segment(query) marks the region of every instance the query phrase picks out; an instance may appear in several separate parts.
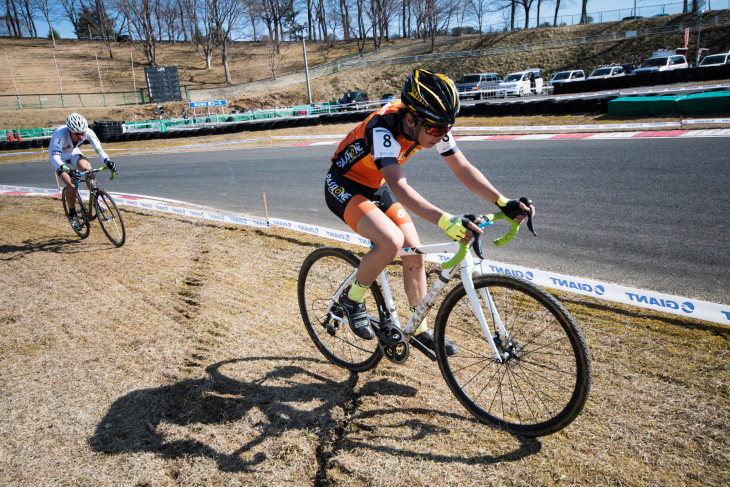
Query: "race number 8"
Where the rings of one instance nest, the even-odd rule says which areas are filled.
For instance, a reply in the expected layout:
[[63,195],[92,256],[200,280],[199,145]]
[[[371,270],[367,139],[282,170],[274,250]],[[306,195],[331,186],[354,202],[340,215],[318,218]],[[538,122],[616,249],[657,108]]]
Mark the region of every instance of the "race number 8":
[[378,159],[386,157],[391,157],[396,158],[399,156],[400,146],[394,139],[393,134],[388,129],[381,127],[373,129],[373,149],[372,154],[374,159]]

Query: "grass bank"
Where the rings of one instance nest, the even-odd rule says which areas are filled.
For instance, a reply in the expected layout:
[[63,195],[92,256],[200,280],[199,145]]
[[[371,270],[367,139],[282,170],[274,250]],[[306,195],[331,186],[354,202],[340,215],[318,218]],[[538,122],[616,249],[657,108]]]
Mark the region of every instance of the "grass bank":
[[[60,202],[52,198],[2,195],[0,205],[0,383],[0,485],[155,485],[377,486],[590,485],[726,485],[730,479],[730,372],[728,368],[728,328],[566,294],[559,295],[581,325],[593,357],[593,387],[585,411],[564,431],[535,441],[514,437],[475,422],[451,396],[435,365],[415,353],[404,367],[384,362],[374,371],[353,376],[325,362],[308,339],[298,312],[295,289],[299,264],[312,249],[329,242],[283,229],[260,230],[221,225],[135,210],[123,210],[128,229],[127,244],[115,250],[94,223],[90,238],[79,242],[64,219]],[[390,267],[396,284],[400,267]]]

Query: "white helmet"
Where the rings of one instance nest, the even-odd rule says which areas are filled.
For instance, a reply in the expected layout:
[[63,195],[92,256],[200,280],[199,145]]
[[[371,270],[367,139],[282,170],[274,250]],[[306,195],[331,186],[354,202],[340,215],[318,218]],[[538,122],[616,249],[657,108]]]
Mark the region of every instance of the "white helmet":
[[82,133],[86,132],[88,128],[88,124],[86,119],[81,115],[77,113],[71,113],[66,120],[66,125],[71,132],[78,133]]

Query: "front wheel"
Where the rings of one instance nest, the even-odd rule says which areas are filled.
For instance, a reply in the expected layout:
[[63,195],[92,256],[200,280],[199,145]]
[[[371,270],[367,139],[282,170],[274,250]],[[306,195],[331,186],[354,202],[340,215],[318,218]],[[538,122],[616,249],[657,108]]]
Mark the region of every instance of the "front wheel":
[[[361,372],[374,368],[382,358],[378,345],[378,339],[366,340],[355,335],[348,324],[345,312],[337,303],[337,290],[359,265],[360,261],[353,253],[340,248],[324,247],[315,250],[306,258],[300,270],[298,281],[298,297],[301,314],[306,328],[312,340],[323,355],[334,364],[355,372]],[[372,322],[378,324],[384,321],[385,301],[378,285],[375,281],[370,287],[364,299]],[[327,311],[334,299],[331,309]]]
[[[496,358],[479,323],[463,285],[454,288],[445,298],[435,322],[435,336],[439,366],[443,376],[452,391],[464,407],[478,419],[514,434],[535,437],[554,433],[567,426],[578,416],[586,402],[591,383],[589,351],[578,326],[564,307],[550,294],[526,280],[502,275],[486,275],[475,278],[474,284],[487,325],[500,353],[500,360]],[[460,352],[449,357],[445,352],[444,344],[446,339],[457,345]],[[506,327],[507,337],[497,333],[499,321]]]
[[124,244],[126,237],[126,232],[122,216],[117,207],[116,203],[106,191],[102,190],[97,190],[97,196],[94,201],[97,216],[100,226],[107,237],[117,248]]
[[[79,237],[83,239],[87,238],[90,232],[90,225],[85,208],[78,190],[76,192],[76,201],[75,208],[77,213],[77,217],[81,225],[80,229],[72,228]],[[68,188],[64,187],[61,194],[61,199],[63,203],[64,212],[67,220],[69,216],[69,211],[66,197]]]

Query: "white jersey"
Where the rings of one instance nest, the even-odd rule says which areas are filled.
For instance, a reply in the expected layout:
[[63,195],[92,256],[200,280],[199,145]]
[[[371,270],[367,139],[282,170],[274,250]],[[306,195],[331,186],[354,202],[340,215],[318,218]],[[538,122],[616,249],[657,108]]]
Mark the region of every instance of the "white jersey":
[[56,172],[65,164],[69,164],[75,168],[78,158],[83,155],[79,147],[84,141],[89,141],[103,163],[109,156],[103,150],[99,139],[91,128],[87,128],[84,138],[75,145],[71,140],[71,136],[67,126],[63,125],[55,128],[51,137],[49,148],[49,158]]

